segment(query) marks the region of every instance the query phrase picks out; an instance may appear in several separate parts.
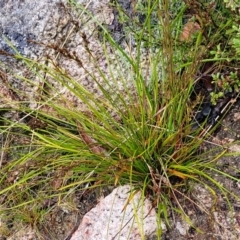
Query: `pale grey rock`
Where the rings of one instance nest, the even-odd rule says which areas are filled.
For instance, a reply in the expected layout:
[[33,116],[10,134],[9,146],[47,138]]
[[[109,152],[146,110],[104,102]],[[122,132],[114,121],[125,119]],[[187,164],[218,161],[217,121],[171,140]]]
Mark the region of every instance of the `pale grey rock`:
[[38,239],[37,236],[36,231],[34,230],[29,226],[27,227],[25,227],[18,230],[16,228],[16,231],[10,236],[5,239],[7,240],[34,240]]
[[[142,196],[140,192],[134,194],[134,198],[131,194],[133,194],[129,185],[125,185],[114,189],[113,192],[106,197],[100,200],[96,207],[91,210],[84,216],[80,225],[76,232],[72,236],[71,240],[109,240],[113,239],[126,240],[136,240],[153,238],[156,234],[157,228],[157,215],[150,201]],[[163,231],[167,227],[162,223]]]
[[[50,66],[52,62],[60,67],[74,79],[99,97],[103,96],[96,83],[89,74],[93,74],[98,83],[107,85],[109,93],[114,93],[113,98],[117,98],[119,91],[123,91],[124,87],[132,88],[133,84],[131,77],[128,73],[127,67],[123,65],[121,58],[116,52],[112,53],[110,46],[104,48],[98,32],[99,24],[110,25],[114,18],[113,11],[108,0],[96,1],[77,0],[80,7],[77,11],[73,10],[67,3],[67,1],[53,0],[38,1],[36,0],[28,0],[22,1],[11,0],[1,2],[0,17],[0,50],[0,62],[3,62],[3,66],[0,66],[0,71],[7,75],[9,87],[16,90],[19,99],[31,102],[30,107],[34,110],[38,105],[36,99],[39,99],[39,88],[43,83],[43,78],[34,76],[24,64],[11,58],[8,54],[14,54],[14,50],[9,45],[6,39],[7,38],[20,54],[36,60],[40,63]],[[80,100],[55,80],[47,76],[45,79],[54,87],[54,93],[65,97],[74,105],[82,109],[83,107]],[[62,53],[59,49],[62,49],[70,55],[74,56],[74,60]],[[32,81],[27,83],[17,76],[29,78]],[[100,71],[106,75],[105,80],[97,69],[96,72],[96,65],[98,65]],[[6,83],[0,79],[0,83],[2,88],[6,87]],[[82,10],[86,8],[88,12],[94,16],[93,18]],[[123,86],[123,82],[118,79],[125,79],[125,86]],[[89,45],[86,48],[86,39]],[[110,81],[106,84],[106,79]],[[10,98],[8,102],[13,101]]]
[[[39,105],[37,99],[41,99],[41,87],[46,80],[54,89],[47,94],[60,103],[60,96],[66,98],[71,104],[80,110],[84,110],[85,106],[78,97],[74,96],[69,90],[54,79],[40,72],[44,77],[36,77],[23,63],[11,58],[8,54],[13,54],[14,50],[9,46],[5,38],[9,39],[18,52],[24,56],[37,60],[37,62],[49,66],[53,63],[63,69],[69,76],[82,85],[98,98],[102,98],[103,94],[99,89],[98,84],[105,86],[107,91],[111,94],[114,101],[118,100],[120,94],[125,94],[127,88],[133,97],[134,93],[134,78],[130,64],[123,59],[122,55],[108,44],[104,45],[103,41],[100,36],[99,24],[106,27],[111,26],[114,20],[116,21],[116,11],[112,7],[109,0],[94,1],[78,0],[78,9],[73,10],[66,0],[46,0],[42,1],[34,0],[30,0],[18,1],[14,0],[2,1],[0,11],[0,51],[0,62],[4,62],[2,66],[0,64],[0,71],[7,75],[9,87],[16,90],[19,99],[23,101],[28,102],[31,109],[36,109]],[[149,62],[149,55],[147,51],[143,50],[141,57],[142,69],[142,73],[147,81],[151,67],[147,67]],[[136,50],[125,41],[121,44],[133,59],[136,57]],[[8,106],[12,99],[0,100],[0,106]],[[6,88],[6,84],[0,78],[0,88]],[[28,78],[29,82],[23,81],[21,77]],[[131,12],[130,5],[124,6]],[[4,92],[7,97],[11,95]],[[87,14],[83,9],[87,10]],[[61,53],[61,49],[65,49]],[[88,14],[89,12],[93,18]]]
[[[2,97],[0,101],[0,107],[14,107],[16,100],[21,101],[35,102],[38,97],[39,93],[38,89],[41,82],[28,68],[25,64],[11,57],[11,54],[16,54],[15,50],[25,57],[36,59],[43,62],[46,58],[46,54],[53,54],[53,51],[40,43],[50,43],[58,40],[64,32],[66,25],[66,19],[70,19],[69,15],[63,5],[61,5],[62,1],[58,0],[46,0],[42,1],[34,0],[7,0],[9,1],[2,0],[0,10],[0,89],[0,93]],[[30,79],[31,83],[23,80],[23,78]],[[12,91],[6,91],[10,89]]]
[[55,38],[58,30],[55,25],[60,21],[61,17],[61,11],[60,0],[47,0],[43,1],[33,0],[18,1],[14,0],[9,0],[7,1],[2,1],[0,11],[0,49],[13,54],[13,51],[8,45],[4,39],[3,35],[14,45],[21,54],[32,56],[38,56],[42,53],[37,47],[29,42],[29,40],[41,41],[41,40],[49,38]]

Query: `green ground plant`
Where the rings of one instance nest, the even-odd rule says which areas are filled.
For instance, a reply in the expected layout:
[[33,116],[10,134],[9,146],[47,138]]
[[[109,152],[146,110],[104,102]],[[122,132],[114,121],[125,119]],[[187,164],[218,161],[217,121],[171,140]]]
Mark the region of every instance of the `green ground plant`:
[[[208,172],[216,172],[230,179],[239,180],[218,170],[215,165],[219,157],[226,153],[225,149],[210,159],[204,154],[197,154],[202,143],[207,140],[211,132],[202,137],[202,128],[192,131],[193,103],[190,99],[194,84],[194,77],[204,63],[212,61],[220,65],[227,59],[231,57],[231,62],[239,61],[230,56],[210,58],[210,47],[214,53],[217,49],[212,40],[216,41],[227,49],[233,46],[237,50],[237,43],[232,43],[222,37],[222,33],[228,31],[232,26],[226,18],[228,10],[221,6],[221,1],[217,1],[214,11],[225,21],[220,29],[213,25],[215,16],[210,7],[205,9],[205,2],[201,3],[201,9],[188,2],[148,0],[134,6],[134,24],[125,29],[125,34],[130,34],[136,45],[135,49],[130,53],[114,40],[106,27],[95,21],[100,26],[103,42],[102,46],[109,63],[108,69],[111,74],[111,80],[98,65],[97,59],[89,52],[90,57],[96,68],[96,72],[90,72],[86,69],[87,74],[98,86],[102,97],[97,96],[74,79],[51,59],[45,64],[24,57],[12,46],[15,51],[15,58],[25,63],[34,74],[43,81],[42,95],[35,110],[28,108],[28,103],[22,103],[14,110],[23,113],[22,121],[14,122],[4,118],[1,133],[5,140],[5,150],[12,156],[12,160],[2,166],[0,174],[0,195],[4,198],[1,203],[1,213],[11,212],[11,219],[18,219],[36,225],[44,223],[44,218],[53,208],[43,209],[46,200],[57,199],[57,203],[61,204],[76,193],[104,186],[132,185],[135,191],[143,191],[143,195],[149,195],[158,210],[159,219],[163,219],[170,225],[168,218],[169,208],[190,222],[181,199],[193,202],[185,191],[193,182],[201,184],[209,190],[216,199],[217,190],[226,197],[239,198],[219,183]],[[81,111],[50,84],[48,79],[53,79],[83,103],[87,110]],[[116,77],[110,63],[110,50],[115,53],[123,70]],[[87,14],[93,18],[87,9],[73,1],[68,3],[81,14]],[[142,65],[142,50],[147,51],[149,60],[145,67],[149,74],[144,73]],[[131,18],[117,5],[122,23]],[[24,139],[24,144],[8,144],[13,135],[16,139]],[[110,81],[115,83],[114,95],[109,91]],[[129,89],[125,73],[131,76],[132,85]],[[184,30],[185,22],[191,18],[193,24],[189,24],[190,28]],[[139,11],[144,12],[143,22],[139,22]],[[26,124],[28,118],[32,119],[33,124]],[[209,11],[207,16],[202,14],[204,9]],[[32,82],[19,75],[19,79]],[[81,60],[75,59],[81,66]],[[193,32],[191,26],[196,26]],[[119,87],[119,81],[124,89]],[[187,34],[181,39],[183,33]]]

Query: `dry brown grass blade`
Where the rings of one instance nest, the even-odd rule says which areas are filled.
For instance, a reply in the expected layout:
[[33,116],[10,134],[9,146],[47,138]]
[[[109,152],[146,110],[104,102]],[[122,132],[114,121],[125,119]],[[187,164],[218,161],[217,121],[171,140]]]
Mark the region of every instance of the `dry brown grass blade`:
[[184,42],[188,42],[192,39],[190,38],[201,29],[200,25],[196,22],[194,22],[194,21],[190,19],[185,25],[184,24],[183,30],[179,38],[179,40]]
[[107,156],[107,151],[103,148],[97,144],[96,140],[95,140],[91,137],[85,132],[81,123],[79,122],[77,122],[77,128],[80,135],[83,140],[89,148],[91,152],[95,154]]

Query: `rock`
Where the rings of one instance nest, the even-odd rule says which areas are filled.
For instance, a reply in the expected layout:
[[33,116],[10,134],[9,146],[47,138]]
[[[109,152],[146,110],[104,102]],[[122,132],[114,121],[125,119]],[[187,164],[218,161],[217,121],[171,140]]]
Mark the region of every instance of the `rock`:
[[186,223],[188,222],[178,222],[180,221],[176,222],[176,226],[175,226],[178,231],[179,231],[180,235],[186,236],[184,235],[186,235],[188,231],[190,226],[188,226],[190,225]]
[[1,31],[0,40],[0,49],[9,53],[14,53],[7,43],[4,37],[11,41],[12,43],[21,54],[27,55],[30,57],[39,57],[42,53],[42,47],[40,50],[40,46],[36,47],[36,45],[30,42],[32,40],[37,41],[41,41],[45,39],[50,40],[56,38],[57,33],[59,32],[60,26],[57,27],[59,24],[61,17],[66,18],[66,14],[63,14],[63,10],[60,6],[61,0],[42,1],[32,0],[20,1],[10,0],[8,1],[2,1],[0,11],[0,27]]
[[20,230],[16,230],[16,232],[6,239],[9,240],[17,240],[15,239],[24,240],[35,240],[37,239],[36,232],[36,231],[29,226],[30,227],[21,228]]
[[[20,101],[31,102],[30,107],[34,110],[37,106],[37,102],[41,97],[42,92],[40,90],[44,80],[53,86],[55,95],[58,93],[63,95],[75,105],[80,105],[79,100],[66,90],[56,80],[45,76],[43,72],[41,77],[36,75],[23,63],[11,57],[15,52],[13,46],[22,56],[37,60],[36,62],[50,66],[50,61],[64,69],[67,73],[90,91],[97,92],[97,85],[87,72],[95,72],[95,77],[100,79],[100,73],[96,71],[96,64],[98,64],[100,69],[106,73],[108,69],[108,65],[103,47],[103,43],[99,41],[97,31],[97,20],[99,24],[111,24],[113,17],[112,9],[109,4],[109,0],[99,1],[94,1],[90,4],[85,0],[77,0],[79,6],[86,7],[89,12],[94,15],[95,19],[91,19],[90,15],[83,13],[82,9],[77,10],[72,9],[66,0],[43,0],[45,1],[30,0],[20,1],[10,0],[8,1],[1,1],[0,16],[0,60],[3,64],[0,67],[0,88],[3,89],[4,101],[0,100],[1,107],[8,107],[12,99],[6,89],[11,89],[17,96]],[[81,60],[82,66],[76,61],[59,52],[63,47],[65,53]],[[117,65],[119,61],[112,54],[112,62]],[[88,49],[92,56],[98,60],[95,61],[91,58]],[[24,82],[23,78],[30,79]],[[119,70],[120,65],[114,69]],[[86,41],[89,43],[86,48]],[[111,84],[115,86],[116,82]],[[12,47],[8,44],[11,43]]]
[[[106,240],[108,239],[135,240],[152,237],[156,236],[157,226],[157,216],[155,210],[152,206],[151,202],[147,199],[144,199],[140,192],[137,192],[130,201],[129,198],[131,192],[131,188],[128,184],[114,189],[112,193],[103,199],[100,200],[96,207],[91,210],[84,216],[80,225],[76,232],[72,236],[71,240]],[[166,227],[162,222],[162,229],[166,229]]]

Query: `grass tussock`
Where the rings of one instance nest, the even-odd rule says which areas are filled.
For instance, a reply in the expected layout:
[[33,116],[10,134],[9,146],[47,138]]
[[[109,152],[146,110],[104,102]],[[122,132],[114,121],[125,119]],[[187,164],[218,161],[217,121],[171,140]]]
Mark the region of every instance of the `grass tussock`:
[[[102,49],[108,62],[108,74],[101,68],[97,58],[89,50],[87,41],[85,47],[96,71],[89,71],[77,56],[58,48],[59,54],[75,61],[98,88],[98,92],[94,93],[85,87],[52,59],[48,59],[48,65],[21,56],[13,46],[16,58],[25,63],[28,67],[43,83],[39,89],[40,97],[37,101],[35,109],[29,108],[27,102],[21,102],[14,110],[20,114],[20,120],[14,122],[5,118],[0,119],[5,124],[0,128],[3,142],[2,150],[10,160],[2,163],[0,175],[1,214],[12,211],[12,216],[37,225],[51,209],[45,207],[46,202],[56,198],[59,205],[75,192],[102,186],[130,184],[137,190],[142,190],[145,195],[150,195],[161,216],[168,222],[168,206],[188,218],[181,204],[183,198],[192,203],[189,195],[184,192],[189,182],[204,184],[216,198],[216,186],[227,198],[231,195],[236,197],[210,176],[209,170],[217,172],[227,177],[234,178],[216,169],[214,164],[226,151],[222,151],[212,159],[197,154],[202,143],[208,135],[202,137],[202,128],[193,131],[192,122],[194,101],[190,98],[194,87],[195,77],[203,63],[210,59],[207,46],[212,46],[212,39],[220,38],[221,32],[215,29],[213,24],[205,25],[203,16],[193,12],[197,9],[189,9],[189,5],[172,1],[145,1],[134,6],[133,25],[129,25],[124,32],[135,40],[135,47],[129,40],[124,47],[116,42],[106,28],[95,20],[101,30],[102,38]],[[71,1],[72,6],[78,11],[93,18],[87,9]],[[129,20],[129,16],[117,5],[122,23]],[[121,68],[116,70],[111,64],[113,54]],[[144,22],[138,22],[138,11],[144,10]],[[183,23],[186,19],[186,11],[193,16],[186,27]],[[31,80],[22,77],[21,80],[34,84]],[[66,96],[76,99],[77,103],[70,100]],[[147,52],[147,62],[142,53]]]

